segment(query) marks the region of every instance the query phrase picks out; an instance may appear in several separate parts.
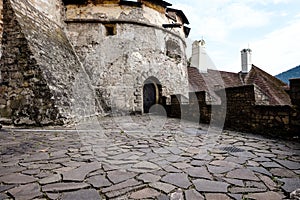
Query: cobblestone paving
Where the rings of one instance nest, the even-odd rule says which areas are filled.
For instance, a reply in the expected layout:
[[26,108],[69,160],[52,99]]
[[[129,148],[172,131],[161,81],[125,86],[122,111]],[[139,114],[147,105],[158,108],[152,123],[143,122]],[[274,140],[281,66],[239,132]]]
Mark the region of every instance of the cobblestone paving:
[[[166,119],[159,117],[152,123],[149,116],[135,116],[119,118],[108,117],[101,119],[99,124],[97,120],[66,129],[49,128],[45,130],[4,128],[0,133],[1,149],[0,184],[0,199],[134,199],[170,199],[177,200],[181,199],[192,200],[209,199],[213,200],[224,199],[289,199],[289,193],[300,187],[300,144],[296,143],[264,138],[256,135],[224,131],[220,133],[216,130],[209,129],[205,126],[173,119]],[[156,127],[157,124],[164,128]]]

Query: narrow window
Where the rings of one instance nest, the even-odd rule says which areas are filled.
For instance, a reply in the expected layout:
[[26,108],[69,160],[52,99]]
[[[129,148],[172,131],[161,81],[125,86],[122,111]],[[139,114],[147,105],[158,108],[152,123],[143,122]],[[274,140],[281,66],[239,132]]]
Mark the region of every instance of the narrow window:
[[116,30],[116,24],[106,24],[105,26],[106,32],[106,36],[109,36],[116,35],[117,31]]

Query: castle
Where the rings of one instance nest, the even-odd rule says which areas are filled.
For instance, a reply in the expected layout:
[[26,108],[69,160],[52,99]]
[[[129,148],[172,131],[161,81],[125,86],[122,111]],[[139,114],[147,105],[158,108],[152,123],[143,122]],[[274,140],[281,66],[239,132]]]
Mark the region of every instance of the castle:
[[220,126],[241,131],[291,133],[297,134],[300,125],[299,98],[299,79],[292,80],[290,91],[287,85],[252,64],[250,49],[241,50],[242,65],[239,74],[209,69],[203,40],[194,42],[191,60],[186,55],[186,39],[190,33],[189,22],[182,10],[172,8],[170,3],[162,0],[47,0],[2,0],[0,4],[1,11],[0,20],[1,42],[0,81],[0,116],[2,122],[17,125],[28,125],[39,126],[64,124],[92,116],[101,116],[109,113],[121,115],[135,113],[150,113],[153,105],[159,104],[163,106],[169,116],[183,118],[187,116],[203,123],[220,122]]
[[169,96],[173,94],[182,94],[187,96],[189,88],[188,84],[187,61],[185,52],[186,46],[185,38],[189,35],[189,29],[186,25],[190,23],[182,11],[172,8],[170,3],[160,0],[142,0],[136,1],[114,0],[81,0],[77,1],[67,0],[3,0],[2,19],[1,29],[3,33],[2,41],[1,78],[0,114],[2,118],[11,119],[15,125],[40,125],[61,124],[79,117],[112,112],[126,114],[137,112],[141,113],[148,112],[151,106],[161,101],[161,96]]

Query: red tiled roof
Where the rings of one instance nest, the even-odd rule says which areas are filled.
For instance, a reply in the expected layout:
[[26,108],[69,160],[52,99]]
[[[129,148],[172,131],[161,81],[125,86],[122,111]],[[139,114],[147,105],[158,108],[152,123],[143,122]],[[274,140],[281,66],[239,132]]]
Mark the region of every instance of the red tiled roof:
[[254,84],[258,86],[265,95],[269,97],[270,105],[290,105],[291,103],[290,97],[286,91],[287,87],[287,84],[286,84],[280,80],[264,71],[257,67],[253,65],[252,64],[252,68],[245,78],[245,84]]
[[[264,71],[253,65],[252,68],[248,74],[244,75],[240,73],[234,73],[208,69],[207,73],[200,73],[198,69],[194,67],[188,67],[188,71],[189,83],[190,91],[210,91],[210,93],[215,90],[223,88],[234,87],[245,85],[256,85],[269,99],[271,105],[290,105],[291,103],[289,95],[286,91],[287,85],[278,79]],[[210,94],[214,96],[214,94]]]
[[200,73],[198,69],[194,67],[188,67],[188,72],[190,88],[190,91],[207,91],[210,89],[217,89],[230,87],[234,87],[243,85],[238,73],[234,73],[221,71],[208,69],[206,73]]

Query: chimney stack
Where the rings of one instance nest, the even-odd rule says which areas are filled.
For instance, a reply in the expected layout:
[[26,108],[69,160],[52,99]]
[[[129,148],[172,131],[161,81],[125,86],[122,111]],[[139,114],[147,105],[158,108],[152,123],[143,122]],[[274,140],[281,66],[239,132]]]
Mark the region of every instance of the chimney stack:
[[205,50],[205,42],[202,38],[202,40],[197,40],[193,42],[192,47],[192,53],[191,62],[191,66],[198,68],[201,73],[207,73],[208,66],[207,65],[207,54]]
[[242,67],[242,71],[240,72],[244,73],[248,73],[250,68],[251,68],[252,64],[252,60],[251,59],[252,53],[251,49],[247,48],[249,49],[243,49],[241,52],[241,57]]

